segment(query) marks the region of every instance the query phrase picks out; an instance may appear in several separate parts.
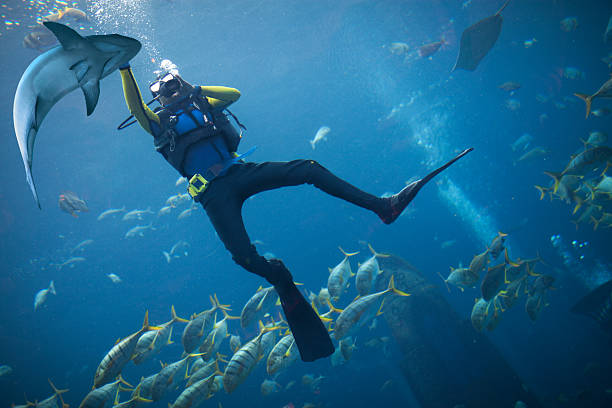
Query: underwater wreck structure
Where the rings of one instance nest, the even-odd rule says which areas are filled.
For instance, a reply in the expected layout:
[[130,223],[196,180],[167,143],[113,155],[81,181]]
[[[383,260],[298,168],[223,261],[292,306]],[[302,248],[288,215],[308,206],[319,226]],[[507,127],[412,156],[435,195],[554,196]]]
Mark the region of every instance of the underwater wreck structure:
[[497,407],[514,407],[515,401],[523,401],[530,408],[542,407],[535,395],[523,385],[517,374],[496,347],[485,335],[474,330],[469,320],[461,317],[451,306],[442,295],[439,288],[427,281],[417,269],[401,258],[394,256],[379,259],[380,266],[384,274],[377,281],[377,291],[386,289],[386,284],[392,274],[397,288],[412,295],[408,297],[395,297],[385,305],[383,315],[388,324],[402,354],[400,368],[422,408],[448,408],[459,406],[466,408]]

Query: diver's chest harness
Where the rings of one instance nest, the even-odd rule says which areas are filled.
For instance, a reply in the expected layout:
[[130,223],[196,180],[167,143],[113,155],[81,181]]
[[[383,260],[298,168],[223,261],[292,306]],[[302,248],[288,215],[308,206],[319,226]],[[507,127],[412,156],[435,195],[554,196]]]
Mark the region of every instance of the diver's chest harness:
[[[183,177],[188,177],[184,169],[183,164],[188,148],[194,144],[207,139],[210,140],[210,144],[219,156],[219,160],[202,175],[198,174],[191,177],[189,191],[192,196],[192,181],[201,186],[196,195],[204,191],[207,183],[228,167],[227,163],[234,159],[233,152],[236,152],[242,136],[230,122],[223,109],[214,109],[205,97],[201,95],[201,89],[198,87],[183,99],[156,112],[160,119],[160,131],[154,133],[154,147]],[[230,111],[225,109],[234,119],[241,129],[246,129]],[[220,137],[226,143],[217,143]]]

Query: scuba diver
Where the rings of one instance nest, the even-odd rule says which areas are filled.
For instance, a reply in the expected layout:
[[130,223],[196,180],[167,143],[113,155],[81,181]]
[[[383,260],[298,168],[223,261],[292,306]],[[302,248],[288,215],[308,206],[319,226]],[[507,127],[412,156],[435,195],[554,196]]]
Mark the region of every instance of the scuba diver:
[[120,67],[125,99],[129,110],[143,129],[152,135],[155,148],[180,174],[189,180],[188,193],[203,207],[219,237],[235,262],[248,271],[263,277],[276,289],[286,318],[303,361],[311,361],[331,355],[335,350],[327,331],[317,314],[296,287],[290,272],[280,259],[267,259],[259,254],[250,240],[244,225],[241,210],[245,200],[258,193],[287,186],[310,184],[327,193],[373,212],[387,225],[395,221],[424,185],[436,175],[473,149],[468,149],[425,177],[408,185],[398,193],[389,197],[378,197],[363,191],[336,176],[314,160],[295,160],[287,162],[246,162],[236,153],[242,135],[230,122],[227,115],[232,116],[240,127],[244,128],[231,112],[225,113],[227,107],[238,100],[241,94],[237,89],[220,86],[193,86],[179,75],[175,65],[164,59],[157,80],[150,85],[150,91],[161,106],[154,111],[144,102],[129,64]]

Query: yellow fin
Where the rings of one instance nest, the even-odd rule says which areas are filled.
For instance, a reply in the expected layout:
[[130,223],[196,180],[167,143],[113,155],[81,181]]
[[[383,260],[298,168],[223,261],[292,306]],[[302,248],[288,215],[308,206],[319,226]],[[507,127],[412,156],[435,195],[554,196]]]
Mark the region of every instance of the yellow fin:
[[69,391],[69,389],[57,389],[50,379],[48,377],[48,381],[53,390],[55,394],[59,395]]
[[585,102],[586,106],[586,114],[585,118],[588,118],[590,113],[591,109],[592,96],[580,93],[574,93],[575,96],[581,99]]
[[[450,287],[448,284],[447,279],[446,279],[442,276],[440,272],[437,272],[438,274],[445,284],[449,293],[451,292]],[[451,266],[451,274],[453,269]]]
[[220,309],[225,310],[231,311],[230,306],[231,305],[225,305],[220,303],[216,294],[215,292],[214,297],[215,301],[217,305]]
[[369,249],[375,257],[389,257],[392,256],[388,254],[378,253],[376,252],[372,246],[368,243],[368,247]]
[[343,309],[339,309],[333,306],[330,300],[328,299],[326,299],[326,304],[327,302],[328,306],[330,309],[331,310],[338,313],[342,313],[343,311]]
[[385,299],[383,299],[375,316],[378,316],[382,314],[383,313],[382,311],[384,304]]
[[338,247],[343,254],[347,257],[353,256],[359,254],[359,251],[350,253],[345,252],[341,247]]
[[514,267],[519,267],[520,265],[521,264],[511,261],[509,257],[507,248],[504,249],[504,254],[505,262],[510,265]]
[[534,185],[534,187],[540,191],[540,195],[539,199],[542,200],[545,196],[546,192],[550,189],[542,187],[538,185]]
[[189,321],[189,320],[178,317],[175,311],[174,305],[171,306],[171,311],[172,321],[176,321],[186,323],[190,322]]
[[117,380],[131,388],[134,388],[131,384],[126,381],[121,375],[120,373],[117,377]]
[[144,319],[142,327],[142,331],[148,331],[149,325],[148,314],[148,310],[146,310]]
[[171,325],[170,330],[170,331],[168,339],[166,345],[169,345],[174,343],[171,339],[173,331],[173,327]]
[[232,320],[240,319],[240,317],[238,316],[233,316],[229,315],[225,309],[221,309],[225,319]]
[[401,296],[410,296],[410,294],[404,292],[397,289],[396,288],[394,284],[394,279],[393,275],[392,275],[389,282],[388,290],[389,290]]

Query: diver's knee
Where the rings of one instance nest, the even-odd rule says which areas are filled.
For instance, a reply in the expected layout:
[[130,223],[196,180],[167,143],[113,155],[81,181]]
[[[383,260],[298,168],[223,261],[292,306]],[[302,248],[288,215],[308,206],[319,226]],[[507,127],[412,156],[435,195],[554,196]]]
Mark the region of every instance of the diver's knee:
[[243,254],[237,255],[239,254],[236,254],[232,256],[233,261],[240,266],[245,269],[249,271],[253,272],[252,270],[255,265],[255,259],[256,258],[251,255]]
[[304,171],[306,182],[309,184],[314,184],[318,177],[325,168],[321,164],[314,160],[303,160],[303,166],[305,167]]

